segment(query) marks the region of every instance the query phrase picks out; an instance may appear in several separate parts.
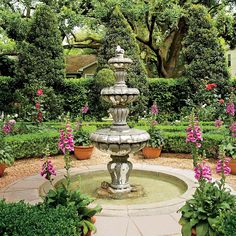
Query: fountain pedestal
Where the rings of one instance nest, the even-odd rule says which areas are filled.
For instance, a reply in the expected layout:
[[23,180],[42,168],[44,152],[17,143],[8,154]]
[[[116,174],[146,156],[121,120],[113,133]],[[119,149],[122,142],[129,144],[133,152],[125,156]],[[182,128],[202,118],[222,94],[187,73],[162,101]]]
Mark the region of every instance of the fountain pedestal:
[[[132,60],[124,57],[124,50],[118,46],[116,50],[117,55],[109,60],[108,63],[112,65],[115,70],[116,82],[114,86],[102,89],[101,94],[104,99],[105,100],[112,103],[112,107],[109,111],[113,119],[113,125],[108,129],[99,130],[91,134],[90,138],[92,141],[95,147],[102,151],[110,154],[112,159],[107,165],[107,168],[111,176],[111,182],[108,187],[109,191],[115,193],[118,197],[123,193],[127,193],[132,192],[132,187],[129,183],[129,178],[132,168],[132,163],[128,160],[129,154],[141,150],[146,144],[150,136],[146,131],[135,129],[131,129],[127,124],[126,120],[129,113],[128,104],[136,100],[139,94],[139,90],[135,88],[128,88],[125,82],[127,74],[126,70],[128,65],[132,63]],[[138,188],[133,187],[133,190]]]

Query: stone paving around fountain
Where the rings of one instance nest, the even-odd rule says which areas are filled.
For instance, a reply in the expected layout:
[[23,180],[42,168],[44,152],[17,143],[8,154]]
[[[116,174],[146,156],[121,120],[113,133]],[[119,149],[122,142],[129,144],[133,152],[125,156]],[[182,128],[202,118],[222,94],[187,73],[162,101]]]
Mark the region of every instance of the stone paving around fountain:
[[[152,207],[148,206],[148,204],[135,206],[104,206],[101,214],[97,216],[97,223],[96,221],[97,232],[93,235],[98,236],[154,236],[164,235],[175,236],[180,235],[181,228],[178,222],[180,215],[175,211],[190,197],[193,192],[195,187],[194,182],[193,171],[189,170],[174,169],[174,168],[155,165],[150,165],[142,163],[144,164],[134,164],[134,168],[137,169],[157,171],[166,171],[164,172],[175,174],[175,176],[184,178],[188,182],[189,192],[181,196],[181,199],[175,199],[157,204]],[[34,176],[26,177],[18,180],[0,191],[0,198],[4,198],[8,201],[15,201],[24,200],[29,203],[34,204],[41,201],[39,194],[39,187],[44,184],[46,186],[45,191],[47,191],[47,183],[39,174]],[[97,165],[95,166],[85,166],[78,168],[71,168],[71,175],[78,173],[92,171],[102,169],[106,169],[106,165]],[[64,170],[60,170],[55,181],[56,182],[64,176]]]
[[[180,215],[177,211],[181,205],[183,205],[186,199],[190,198],[196,186],[195,185],[194,173],[190,170],[185,170],[156,165],[149,165],[144,163],[142,164],[134,164],[134,169],[150,170],[155,171],[163,171],[174,175],[179,178],[185,179],[188,185],[188,189],[186,193],[182,195],[179,199],[175,199],[168,201],[155,204],[151,207],[147,204],[135,206],[130,205],[114,206],[115,205],[104,206],[101,214],[97,215],[97,223],[96,221],[97,232],[93,235],[98,236],[175,236],[181,236],[181,228],[178,222]],[[39,194],[39,188],[43,185],[46,192],[48,182],[39,175],[34,176],[26,177],[18,180],[0,191],[0,198],[4,198],[8,201],[12,202],[16,201],[23,200],[32,204],[35,204],[41,201]],[[85,172],[106,169],[106,165],[96,165],[94,166],[85,166],[78,168],[71,168],[71,175]],[[64,170],[59,170],[58,175],[55,179],[55,183],[64,176]]]

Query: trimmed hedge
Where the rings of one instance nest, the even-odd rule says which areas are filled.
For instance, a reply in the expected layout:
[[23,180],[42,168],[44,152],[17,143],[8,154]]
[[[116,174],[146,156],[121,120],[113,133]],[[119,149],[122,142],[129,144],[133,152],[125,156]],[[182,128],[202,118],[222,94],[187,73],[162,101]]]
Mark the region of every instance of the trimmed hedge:
[[23,202],[13,203],[7,203],[4,201],[0,201],[0,235],[11,236],[9,235],[22,236],[53,236],[51,235],[60,236],[68,235],[73,236],[77,236],[82,235],[81,228],[80,219],[78,215],[77,210],[73,207],[69,207],[59,206],[56,208],[49,208],[43,205],[30,205]]
[[148,79],[149,89],[149,107],[152,105],[153,101],[156,101],[159,109],[160,114],[164,114],[169,115],[168,119],[173,120],[178,119],[178,117],[177,113],[179,113],[182,107],[186,106],[186,101],[190,92],[190,91],[187,78],[170,79],[172,78],[150,78]]
[[[7,136],[4,139],[11,147],[13,151],[15,160],[21,158],[43,156],[46,145],[49,145],[51,155],[55,155],[59,153],[58,146],[59,133],[58,129],[64,128],[64,123],[45,123],[50,127],[48,130],[44,130],[33,133],[19,135]],[[186,153],[191,153],[191,145],[186,143],[186,134],[185,130],[187,126],[179,126],[175,125],[171,126],[163,125],[164,126],[158,125],[156,128],[160,130],[165,140],[165,144],[163,148],[163,152]],[[208,157],[217,157],[218,153],[218,146],[221,144],[225,137],[224,132],[226,129],[222,127],[218,129],[212,126],[202,126],[204,143],[203,141],[203,149],[205,149]],[[83,129],[90,133],[95,131],[98,127],[101,128],[106,128],[110,126],[111,122],[92,122],[83,124]],[[150,127],[146,125],[135,125],[136,128],[146,130]],[[58,130],[51,130],[52,127]]]
[[[9,136],[6,136],[4,139],[7,144],[11,147],[14,159],[17,159],[33,157],[42,157],[44,154],[46,146],[48,145],[50,152],[51,155],[54,155],[59,154],[58,144],[59,138],[59,131],[57,130],[45,130],[40,132]],[[85,126],[82,128],[91,133],[97,129],[96,126]],[[60,128],[64,128],[64,124],[63,126]]]
[[[186,142],[186,133],[184,132],[162,132],[165,141],[165,145],[163,146],[163,150],[164,152],[183,153],[191,153],[191,145],[187,143]],[[200,151],[205,149],[207,157],[216,157],[218,156],[218,152],[219,146],[224,138],[224,136],[219,134],[214,134],[206,133],[208,134],[203,134],[203,140],[202,147]]]
[[66,79],[65,78],[63,87],[61,90],[61,94],[63,95],[64,99],[64,109],[65,113],[70,112],[71,115],[75,117],[79,115],[82,107],[88,102],[89,104],[90,109],[92,109],[92,104],[93,101],[90,102],[90,89],[92,85],[93,81],[93,79],[89,78],[81,78],[79,79]]
[[48,145],[50,152],[51,155],[55,155],[58,154],[58,144],[59,135],[58,131],[49,131],[47,132],[41,132],[33,133],[18,135],[11,136],[7,136],[4,138],[5,140],[9,145],[12,149],[13,155],[15,159],[18,159],[28,157],[39,157],[43,156],[46,146]]

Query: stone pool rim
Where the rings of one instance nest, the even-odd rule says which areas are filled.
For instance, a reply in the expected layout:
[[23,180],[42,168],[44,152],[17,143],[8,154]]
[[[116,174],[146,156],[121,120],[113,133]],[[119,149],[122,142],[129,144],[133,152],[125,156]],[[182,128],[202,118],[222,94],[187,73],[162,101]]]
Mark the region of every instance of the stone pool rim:
[[[155,165],[147,164],[140,164],[136,163],[138,164],[133,164],[133,169],[141,171],[149,171],[163,173],[174,177],[184,182],[187,186],[187,190],[181,195],[177,197],[170,200],[153,203],[138,204],[128,205],[110,205],[106,204],[102,205],[103,211],[98,215],[109,216],[113,216],[146,215],[163,214],[167,214],[175,212],[183,205],[184,205],[185,201],[191,198],[194,192],[197,185],[196,180],[194,182],[193,171],[173,168],[172,167]],[[2,190],[0,190],[0,197],[4,197],[9,201],[18,201],[23,199],[31,204],[35,204],[42,201],[41,194],[47,192],[50,188],[50,183],[39,175],[36,175],[23,178],[9,185]],[[79,174],[92,172],[97,171],[102,171],[106,170],[106,165],[105,164],[101,165],[83,166],[75,168],[71,168],[71,175],[74,176]],[[55,184],[63,178],[65,173],[64,169],[57,171],[57,175],[54,179],[53,184]],[[12,193],[15,193],[15,199]],[[20,196],[17,198],[17,192]],[[21,195],[22,199],[20,199]]]

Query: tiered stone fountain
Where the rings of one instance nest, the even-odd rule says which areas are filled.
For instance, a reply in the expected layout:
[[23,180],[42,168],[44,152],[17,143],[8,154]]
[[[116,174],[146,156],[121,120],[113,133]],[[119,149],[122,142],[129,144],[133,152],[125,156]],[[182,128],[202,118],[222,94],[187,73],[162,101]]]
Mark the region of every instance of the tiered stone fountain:
[[104,152],[109,153],[112,160],[107,164],[107,168],[111,176],[111,183],[103,183],[102,188],[98,190],[98,194],[103,196],[104,191],[107,192],[108,197],[113,198],[133,197],[134,195],[128,193],[137,192],[137,186],[131,186],[129,183],[129,178],[132,167],[132,163],[126,159],[129,159],[129,154],[141,150],[146,144],[150,136],[146,131],[136,129],[132,129],[128,126],[126,120],[130,110],[126,106],[138,98],[139,90],[135,88],[128,88],[126,84],[127,68],[132,62],[132,59],[124,57],[124,50],[118,46],[116,50],[116,57],[110,59],[108,63],[112,65],[115,70],[116,82],[114,86],[102,89],[101,94],[105,101],[113,103],[109,111],[113,119],[113,123],[111,127],[107,129],[102,129],[92,133],[90,138],[95,146],[100,150]]

